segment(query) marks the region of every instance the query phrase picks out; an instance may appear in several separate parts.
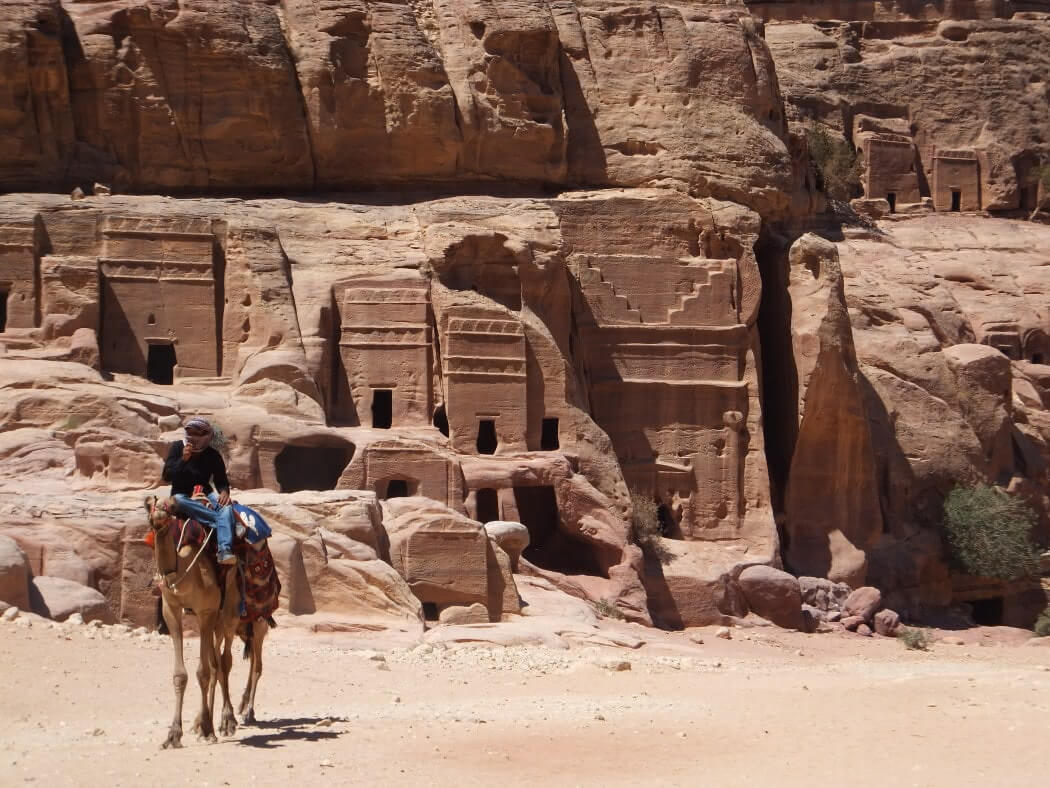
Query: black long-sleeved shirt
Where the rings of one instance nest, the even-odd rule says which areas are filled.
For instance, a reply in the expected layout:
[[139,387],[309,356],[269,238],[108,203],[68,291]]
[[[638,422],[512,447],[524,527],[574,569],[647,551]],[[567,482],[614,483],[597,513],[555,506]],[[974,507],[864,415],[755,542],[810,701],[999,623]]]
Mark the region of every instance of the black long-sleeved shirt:
[[180,494],[191,495],[196,485],[202,486],[206,494],[212,491],[211,482],[213,478],[218,492],[230,489],[224,462],[220,453],[210,446],[195,454],[187,461],[182,460],[184,441],[176,441],[171,446],[164,467],[162,477],[164,481],[172,482],[171,495]]

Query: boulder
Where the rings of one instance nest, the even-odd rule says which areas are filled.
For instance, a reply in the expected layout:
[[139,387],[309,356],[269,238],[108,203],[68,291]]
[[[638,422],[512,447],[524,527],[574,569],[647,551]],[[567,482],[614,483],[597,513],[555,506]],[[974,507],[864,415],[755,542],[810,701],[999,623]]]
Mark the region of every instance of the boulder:
[[767,566],[758,565],[748,567],[740,573],[739,582],[751,611],[782,627],[794,629],[803,629],[803,620],[801,610],[802,601],[797,578],[783,571]]
[[868,637],[872,636],[872,629],[866,624],[862,623],[857,626],[856,633],[863,636]]
[[488,557],[488,539],[482,525],[430,499],[412,497],[394,499],[384,502],[384,522],[390,537],[390,553],[393,565],[421,602],[448,605],[486,604],[489,596]]
[[511,561],[512,570],[516,571],[518,566],[518,560],[522,551],[529,545],[530,538],[528,528],[521,523],[508,521],[491,521],[484,524],[484,528],[489,538],[507,553]]
[[841,623],[847,631],[857,631],[860,626],[864,624],[864,620],[861,616],[851,615],[852,616],[847,616],[841,619]]
[[875,632],[882,636],[891,637],[895,637],[900,625],[900,617],[895,611],[888,609],[884,609],[875,614],[874,619],[874,628]]
[[825,621],[825,611],[819,609],[807,604],[803,604],[801,608],[802,626],[802,631],[809,633],[816,632],[819,628],[820,624]]
[[31,585],[31,609],[38,614],[57,621],[64,621],[76,612],[82,615],[84,621],[100,620],[106,623],[114,623],[114,618],[110,610],[105,597],[97,590],[66,579],[46,576],[32,578]]
[[849,617],[858,616],[866,623],[872,622],[875,613],[882,605],[882,596],[880,590],[870,586],[866,586],[857,589],[851,593],[844,603],[844,611]]
[[26,609],[30,608],[29,599],[29,580],[30,574],[29,565],[25,555],[17,543],[11,537],[0,535],[0,600],[14,606]]
[[480,624],[490,623],[488,609],[484,604],[474,603],[468,606],[452,605],[445,608],[439,613],[439,623],[449,625]]
[[851,592],[850,587],[844,583],[836,583],[825,578],[803,576],[798,578],[803,605],[809,605],[821,611],[841,611],[845,601]]

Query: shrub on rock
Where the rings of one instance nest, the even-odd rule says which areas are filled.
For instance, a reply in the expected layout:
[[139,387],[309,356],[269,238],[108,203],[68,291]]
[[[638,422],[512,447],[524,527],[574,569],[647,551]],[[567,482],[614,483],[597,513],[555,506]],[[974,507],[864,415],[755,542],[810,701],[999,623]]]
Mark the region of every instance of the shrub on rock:
[[958,567],[967,574],[1003,580],[1010,580],[1033,574],[1038,569],[1039,553],[1031,540],[1031,533],[1036,521],[1035,513],[1024,501],[995,487],[984,485],[978,485],[971,487],[955,487],[944,501],[944,527],[952,558]]

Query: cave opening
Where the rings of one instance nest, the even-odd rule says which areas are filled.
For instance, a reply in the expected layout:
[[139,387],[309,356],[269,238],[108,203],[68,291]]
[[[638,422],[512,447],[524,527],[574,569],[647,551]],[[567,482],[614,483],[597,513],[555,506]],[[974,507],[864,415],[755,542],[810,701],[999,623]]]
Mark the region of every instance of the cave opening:
[[495,421],[490,419],[479,420],[476,448],[479,454],[491,455],[495,453],[498,447],[498,440],[495,428]]
[[762,351],[760,360],[762,373],[760,378],[766,458],[774,513],[783,511],[786,486],[798,431],[798,377],[791,337],[792,308],[788,290],[788,269],[787,252],[793,239],[764,227],[755,249],[763,285],[758,318],[758,327]]
[[149,344],[146,367],[146,378],[155,384],[166,385],[172,385],[174,380],[174,368],[177,362],[174,345],[170,343]]
[[555,417],[551,418],[546,418],[542,419],[541,440],[540,449],[546,451],[552,451],[560,448],[559,433],[559,419]]
[[403,479],[391,479],[387,484],[384,499],[390,499],[402,497],[408,497],[409,493],[408,484],[407,480]]
[[496,490],[491,488],[484,488],[477,490],[475,495],[476,505],[476,518],[480,523],[485,523],[501,519],[500,518],[498,494]]
[[9,291],[4,289],[0,289],[0,333],[2,333],[6,330],[7,312],[7,306],[9,294]]
[[372,396],[372,427],[378,429],[390,429],[392,425],[392,389],[373,389]]
[[598,552],[599,548],[568,536],[559,527],[559,513],[554,487],[547,485],[526,487],[515,487],[513,491],[520,522],[525,525],[529,532],[530,542],[522,554],[528,561],[538,567],[568,575],[608,576]]
[[1002,626],[1004,603],[1003,597],[995,597],[986,599],[972,600],[969,603],[972,610],[972,618],[975,624],[979,626]]
[[446,406],[442,405],[435,409],[433,417],[433,425],[444,437],[449,437],[449,424],[445,407]]
[[886,196],[887,201],[889,205],[889,209],[890,213],[894,213],[896,206],[896,194],[893,192],[888,192]]
[[292,445],[284,447],[275,459],[275,471],[280,493],[286,493],[307,490],[333,490],[353,456],[354,448],[352,444],[347,443],[340,445],[316,446]]

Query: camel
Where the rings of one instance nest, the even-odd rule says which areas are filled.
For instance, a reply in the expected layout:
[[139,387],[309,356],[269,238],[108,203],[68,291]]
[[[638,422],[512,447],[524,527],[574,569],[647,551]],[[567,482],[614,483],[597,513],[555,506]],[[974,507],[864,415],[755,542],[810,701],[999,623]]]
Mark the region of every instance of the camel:
[[[239,592],[236,572],[226,573],[225,594],[221,593],[214,563],[196,549],[183,548],[177,553],[168,531],[175,519],[173,500],[150,496],[144,501],[153,535],[157,568],[163,579],[161,586],[162,612],[174,646],[175,663],[173,678],[176,702],[174,718],[162,748],[181,748],[183,701],[187,680],[183,651],[183,610],[188,609],[196,616],[200,631],[200,664],[196,673],[202,696],[201,709],[193,728],[201,738],[209,742],[217,741],[213,724],[214,689],[217,680],[223,692],[223,710],[219,731],[224,736],[234,735],[237,725],[230,698],[228,682],[232,665],[231,644],[239,623]],[[254,701],[256,640],[260,654],[262,637],[252,638],[253,668],[249,709]],[[257,670],[261,674],[261,655]]]

